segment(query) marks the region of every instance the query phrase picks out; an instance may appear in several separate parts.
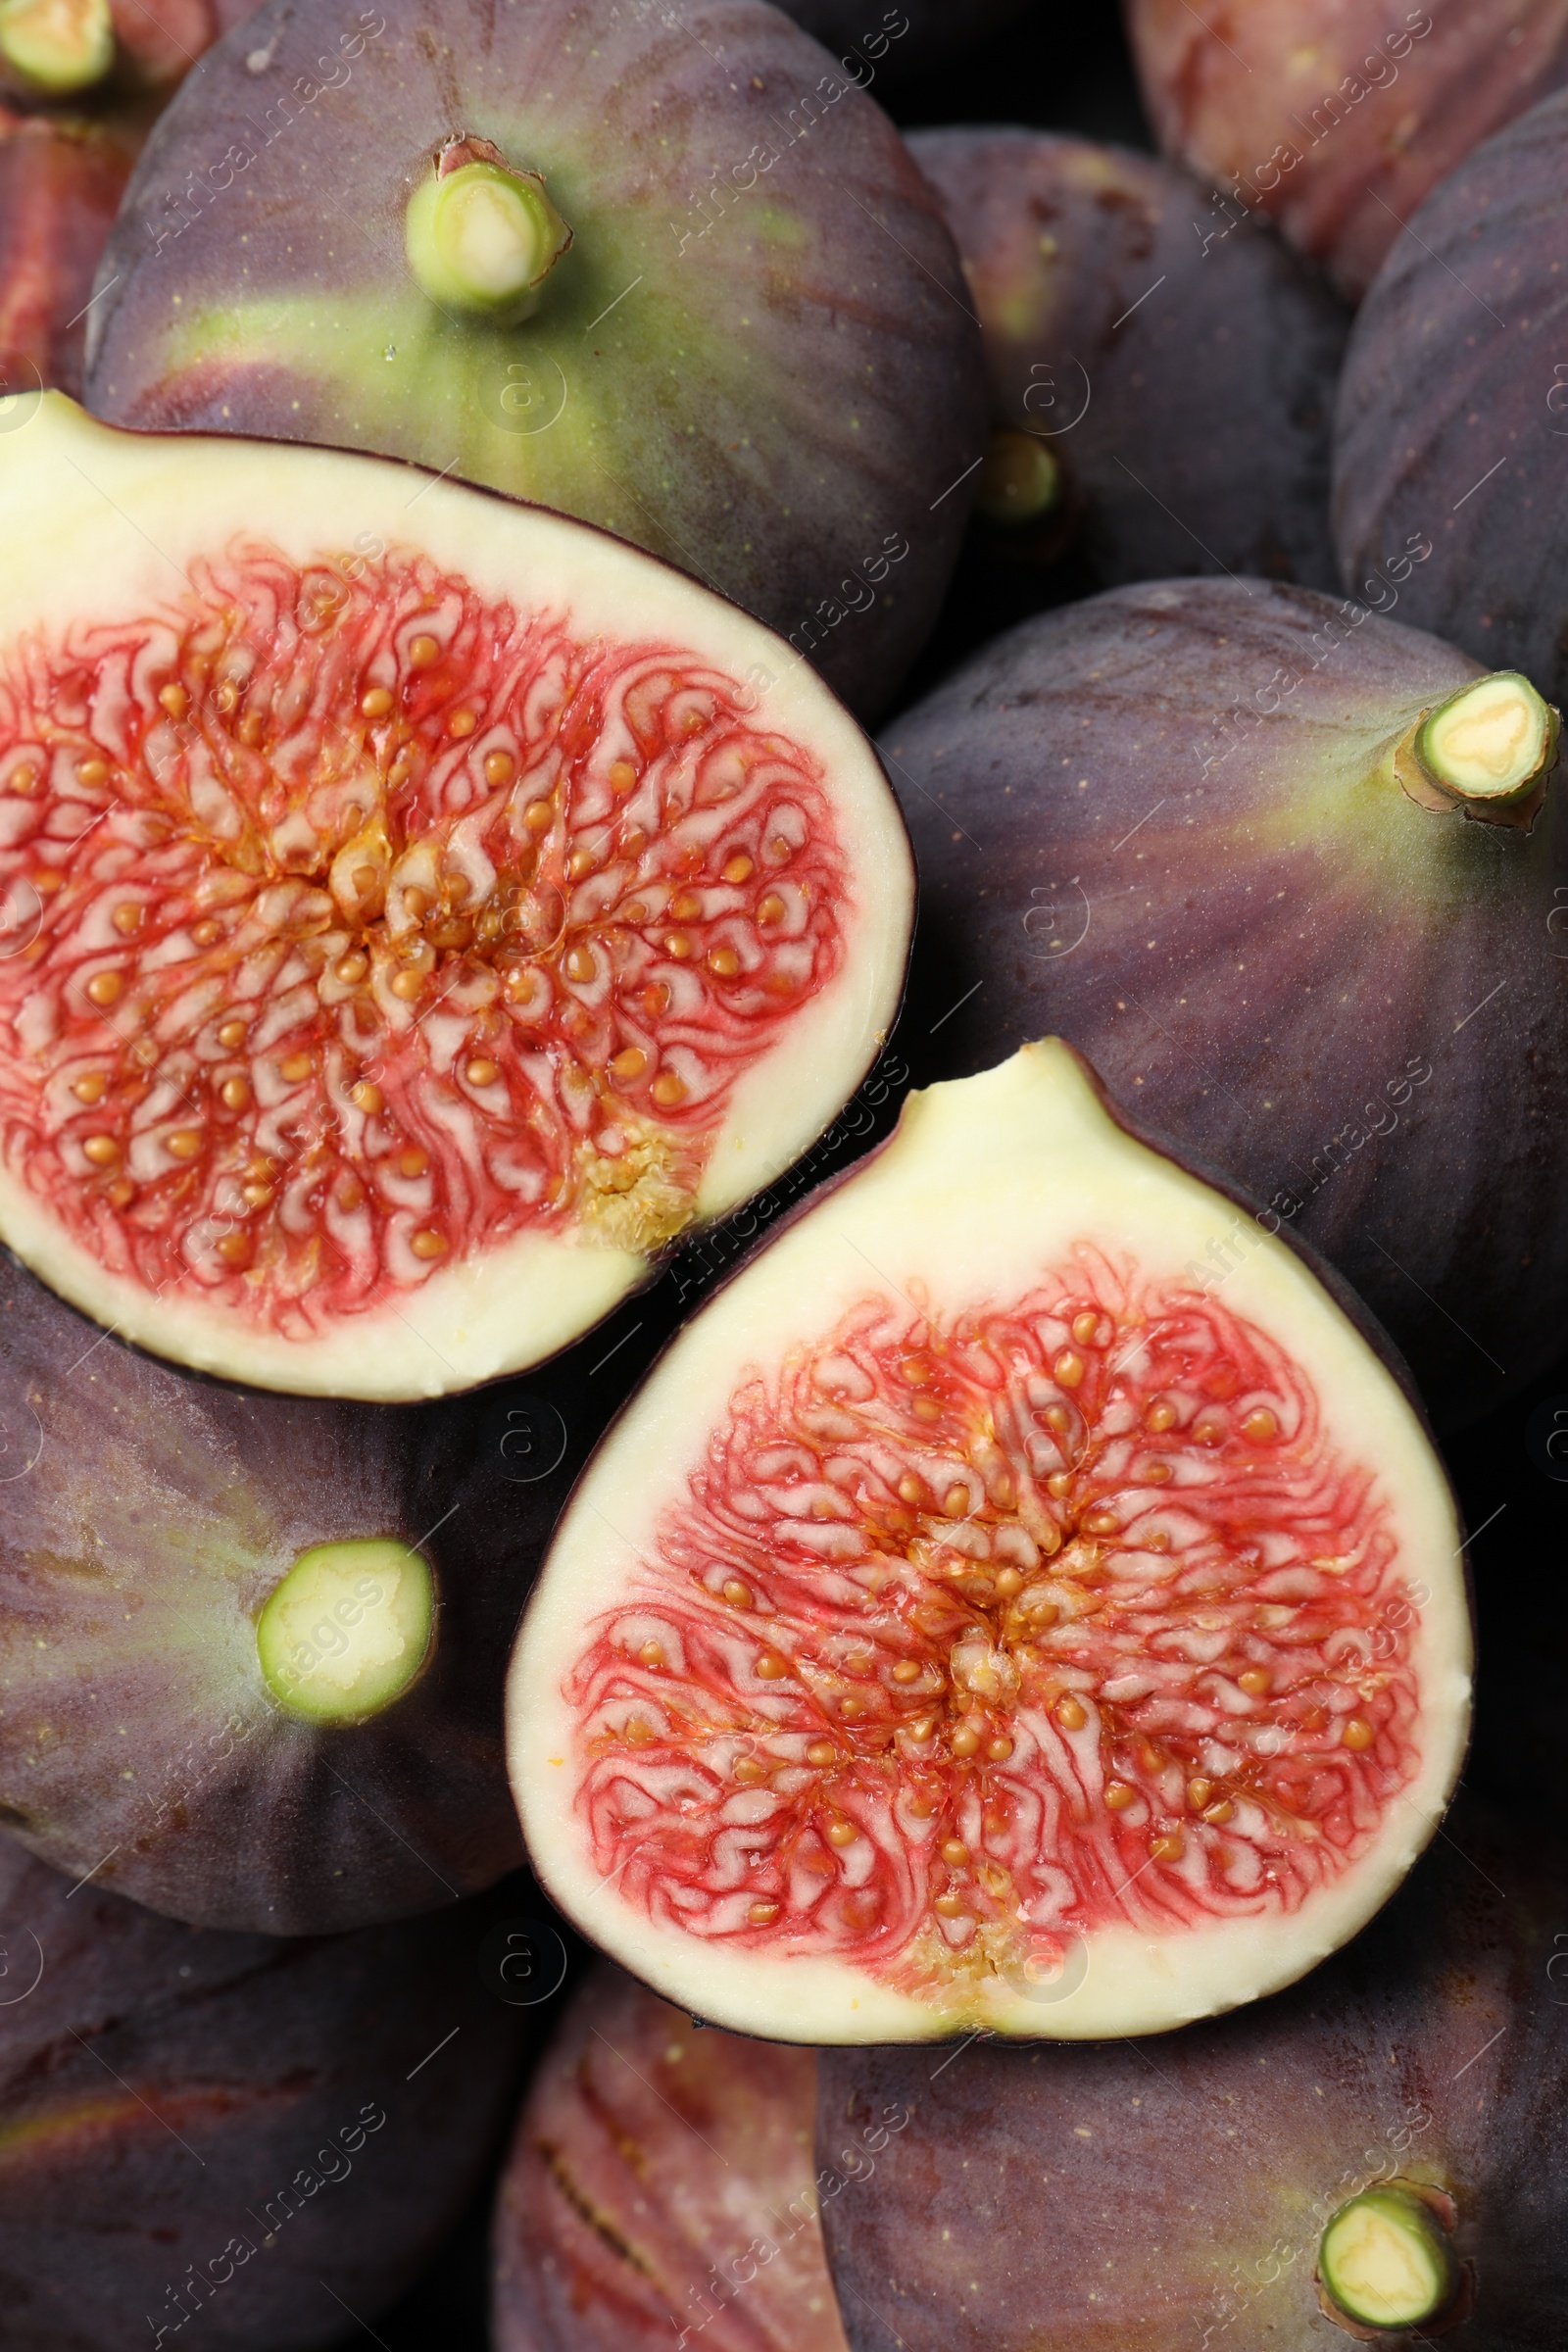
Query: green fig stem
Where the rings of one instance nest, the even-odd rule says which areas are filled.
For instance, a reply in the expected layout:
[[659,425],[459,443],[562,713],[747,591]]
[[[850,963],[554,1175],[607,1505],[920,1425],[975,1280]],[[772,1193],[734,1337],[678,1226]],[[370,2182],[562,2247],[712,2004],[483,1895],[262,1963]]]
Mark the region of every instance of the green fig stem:
[[976,500],[977,511],[986,522],[1010,530],[1039,522],[1060,505],[1063,487],[1060,465],[1041,439],[1026,432],[1003,428],[993,432],[980,472]]
[[1440,812],[1459,812],[1483,821],[1529,826],[1544,801],[1548,776],[1558,758],[1560,714],[1516,671],[1495,671],[1473,681],[1419,717],[1394,745],[1394,769],[1407,798]]
[[109,0],[0,0],[0,59],[31,96],[61,98],[93,86],[111,73],[117,52]]
[[1454,2301],[1460,2275],[1449,2237],[1433,2204],[1415,2188],[1393,2182],[1368,2189],[1342,2206],[1329,2221],[1320,2239],[1317,2276],[1321,2298],[1329,2315],[1350,2325],[1350,2332],[1406,2329],[1435,2321]]
[[303,1552],[269,1597],[257,1625],[258,1652],[266,1687],[284,1711],[316,1723],[359,1723],[390,1705],[415,1681],[429,1651],[434,1618],[434,1584],[424,1556],[395,1538],[329,1542]]
[[443,310],[503,324],[517,324],[537,308],[545,280],[572,243],[572,232],[549,199],[540,173],[512,169],[490,141],[467,137],[448,142],[408,203],[405,221],[407,258],[422,290]]

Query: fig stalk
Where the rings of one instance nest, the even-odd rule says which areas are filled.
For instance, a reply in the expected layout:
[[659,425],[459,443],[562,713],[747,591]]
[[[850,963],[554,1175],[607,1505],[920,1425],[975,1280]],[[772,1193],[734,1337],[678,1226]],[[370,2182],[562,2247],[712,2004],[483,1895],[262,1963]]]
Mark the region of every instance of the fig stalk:
[[1418,805],[1442,812],[1458,811],[1481,821],[1529,826],[1540,809],[1558,752],[1559,714],[1519,672],[1497,670],[1469,683],[1418,718],[1393,746],[1393,768],[1405,794]]
[[411,267],[422,290],[441,308],[505,325],[520,323],[537,308],[544,282],[573,242],[572,232],[548,197],[541,173],[513,169],[491,141],[467,137],[449,142],[436,157],[432,173],[415,190],[406,212],[406,248]]
[[428,1654],[434,1612],[433,1578],[424,1555],[396,1539],[326,1542],[303,1552],[270,1595],[257,1624],[258,1650],[268,1688],[285,1711],[315,1721],[361,1721],[386,1707],[409,1687]]
[[28,94],[46,98],[63,98],[93,86],[109,74],[115,59],[115,39],[109,0],[0,0],[0,59]]
[[1450,2239],[1432,2198],[1416,2188],[1392,2181],[1364,2191],[1342,2206],[1329,2221],[1320,2242],[1317,2278],[1325,2314],[1356,2335],[1421,2327],[1441,2316],[1453,2300],[1460,2278]]

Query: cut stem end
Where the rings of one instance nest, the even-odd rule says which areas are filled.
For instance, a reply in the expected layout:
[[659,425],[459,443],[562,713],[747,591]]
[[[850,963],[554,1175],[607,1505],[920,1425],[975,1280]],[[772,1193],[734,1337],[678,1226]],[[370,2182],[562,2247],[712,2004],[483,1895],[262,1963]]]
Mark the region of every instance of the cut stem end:
[[986,522],[1005,530],[1020,529],[1040,522],[1060,505],[1063,491],[1061,468],[1053,453],[1036,436],[1008,429],[993,431],[980,471],[976,500],[977,511]]
[[1352,2324],[1351,2332],[1393,2330],[1422,2326],[1440,2317],[1453,2301],[1459,2282],[1459,2272],[1449,2237],[1432,2204],[1415,2189],[1393,2183],[1366,2190],[1340,2208],[1325,2228],[1320,2244],[1317,2274],[1321,2298],[1329,2315]]
[[1519,672],[1501,671],[1478,678],[1423,715],[1396,747],[1395,767],[1406,795],[1429,808],[1461,812],[1491,822],[1529,825],[1540,807],[1558,752],[1559,714]]
[[391,1705],[416,1678],[430,1648],[434,1617],[434,1585],[424,1556],[394,1538],[333,1542],[310,1548],[300,1556],[269,1598],[257,1626],[258,1651],[265,1681],[274,1700],[289,1713],[316,1723],[358,1723]]
[[107,76],[115,64],[116,44],[109,0],[0,0],[0,60],[28,94],[46,98],[63,98],[91,87]]
[[572,233],[550,201],[541,174],[512,170],[491,142],[466,137],[449,143],[411,199],[406,212],[406,248],[411,267],[423,291],[442,309],[507,325],[519,322],[536,309],[544,282],[572,242]]

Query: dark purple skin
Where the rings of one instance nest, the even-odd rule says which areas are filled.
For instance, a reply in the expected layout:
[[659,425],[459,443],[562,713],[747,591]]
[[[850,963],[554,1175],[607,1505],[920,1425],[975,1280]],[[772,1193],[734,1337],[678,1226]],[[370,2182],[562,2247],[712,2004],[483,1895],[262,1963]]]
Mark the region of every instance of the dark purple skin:
[[[1277,236],[1172,166],[1126,150],[1021,128],[919,130],[909,142],[952,225],[985,335],[994,428],[1036,436],[1063,469],[1072,539],[1099,587],[1188,573],[1241,572],[1337,590],[1339,579],[1328,516],[1330,427],[1348,317]],[[1060,554],[1063,534],[1051,534],[1049,555]]]
[[5,2352],[119,2352],[127,2345],[193,2342],[235,2352],[293,2352],[342,2341],[356,2318],[372,2323],[435,2250],[469,2195],[507,2115],[528,2018],[483,1982],[480,1952],[509,1913],[488,1897],[426,1921],[322,1940],[210,1934],[167,1921],[92,1884],[78,1887],[0,1838],[0,2304]]
[[[873,68],[837,61],[762,0],[389,0],[326,32],[291,0],[272,0],[203,58],[164,116],[140,162],[102,266],[89,334],[87,405],[113,423],[307,440],[408,459],[597,522],[704,579],[791,638],[862,716],[883,710],[929,631],[958,549],[984,437],[985,384],[977,330],[937,204],[864,82]],[[406,205],[444,143],[464,133],[490,140],[513,166],[541,172],[574,237],[522,325],[455,318],[422,293],[404,251]]]
[[[1470,1418],[1559,1352],[1568,1281],[1568,971],[1553,921],[1560,866],[1552,804],[1529,832],[1420,809],[1378,768],[1380,748],[1478,671],[1465,657],[1422,634],[1300,589],[1206,580],[1120,590],[1027,623],[982,655],[888,731],[883,749],[915,844],[923,898],[908,1002],[897,1041],[918,1083],[991,1067],[1028,1038],[1055,1032],[1081,1051],[1128,1112],[1183,1156],[1219,1170],[1337,1267],[1395,1338],[1440,1425]],[[1403,590],[1379,574],[1366,590],[1391,606]],[[1395,556],[1388,572],[1406,579],[1415,559]]]
[[[586,1377],[599,1348],[474,1397],[435,1405],[378,1406],[241,1391],[144,1356],[94,1327],[0,1254],[0,1826],[56,1867],[200,1926],[296,1936],[357,1928],[425,1911],[489,1886],[522,1859],[505,1773],[501,1692],[514,1627],[572,1476],[619,1392]],[[256,1649],[255,1619],[300,1552],[320,1542],[393,1535],[422,1550],[436,1576],[438,1610],[432,1651],[420,1677],[380,1714],[357,1725],[325,1726],[285,1713],[268,1693]]]
[[1521,668],[1555,703],[1568,694],[1568,581],[1561,556],[1568,516],[1568,319],[1558,259],[1559,227],[1568,195],[1568,94],[1555,93],[1475,150],[1427,199],[1386,260],[1358,316],[1342,383],[1336,431],[1334,508],[1338,544],[1348,574],[1413,529],[1430,533],[1436,553],[1410,587],[1410,619],[1440,632],[1490,666]]
[[[837,55],[849,52],[845,70],[854,71],[854,55],[878,62],[895,74],[917,73],[964,54],[1025,16],[1030,0],[779,0],[786,13]],[[891,37],[886,51],[878,45],[882,36]]]
[[[1380,2179],[1403,2178],[1455,2200],[1454,2252],[1473,2269],[1474,2309],[1451,2339],[1466,2352],[1557,2352],[1568,2327],[1568,2105],[1562,2060],[1568,2006],[1564,1849],[1479,1810],[1459,1809],[1386,1911],[1349,1945],[1293,1988],[1225,2017],[1142,2042],[829,2051],[819,2058],[818,2156],[893,2106],[907,2110],[909,2126],[878,2160],[874,2179],[824,2206],[824,2235],[853,2352],[1191,2352],[1215,2343],[1282,2352],[1330,2352],[1350,2342],[1320,2312],[1312,2278],[1321,2230],[1338,2207]],[[1442,2320],[1378,2344],[1445,2341]]]

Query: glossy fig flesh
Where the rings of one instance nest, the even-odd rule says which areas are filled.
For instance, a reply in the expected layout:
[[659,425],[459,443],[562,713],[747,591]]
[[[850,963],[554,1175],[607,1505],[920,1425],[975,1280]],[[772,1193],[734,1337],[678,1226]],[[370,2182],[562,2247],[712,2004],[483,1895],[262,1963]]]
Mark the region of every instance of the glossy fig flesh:
[[1410,585],[1409,615],[1486,662],[1521,666],[1554,699],[1568,691],[1568,596],[1562,580],[1563,454],[1547,444],[1568,434],[1568,367],[1556,318],[1557,279],[1550,243],[1568,194],[1568,90],[1545,101],[1471,155],[1430,198],[1380,273],[1356,323],[1342,386],[1335,446],[1335,520],[1341,555],[1351,575],[1397,535],[1430,526],[1435,554]]
[[92,1884],[77,1886],[0,1838],[0,2283],[7,2352],[115,2352],[128,2344],[201,2343],[242,2352],[298,2352],[342,2341],[351,2321],[373,2322],[435,2250],[472,2190],[509,2107],[524,2016],[484,1987],[475,1960],[494,1915],[482,1901],[423,1922],[318,1941],[206,1933],[167,1921]]
[[910,917],[911,861],[897,808],[869,745],[805,663],[754,622],[675,572],[585,526],[368,459],[268,444],[120,434],[48,394],[0,445],[0,540],[35,554],[0,580],[0,1234],[53,1288],[131,1341],[198,1368],[288,1391],[400,1399],[464,1388],[538,1361],[599,1320],[683,1227],[732,1207],[804,1151],[855,1090],[898,1004]]
[[1127,23],[1146,103],[1163,150],[1217,186],[1216,219],[1240,204],[1269,212],[1294,245],[1321,265],[1349,301],[1360,300],[1412,214],[1435,186],[1492,133],[1568,79],[1568,5],[1558,0],[1436,0],[1421,8],[1390,9],[1377,0],[1226,0],[1197,12],[1180,0],[1127,0]]
[[[504,2175],[493,2227],[495,2352],[669,2352],[672,2331],[681,2346],[700,2338],[705,2352],[847,2352],[822,2248],[819,2208],[844,2180],[837,2165],[816,2166],[813,2156],[816,2064],[813,2051],[783,2050],[698,2026],[613,1967],[602,1963],[583,1986],[535,2074]],[[864,2178],[874,2132],[862,2146],[854,2178]]]
[[594,1424],[614,1402],[577,1350],[531,1393],[508,1384],[483,1398],[396,1408],[243,1392],[171,1368],[97,1331],[4,1255],[0,1259],[0,1825],[56,1867],[200,1926],[302,1935],[343,1930],[427,1910],[491,1884],[522,1858],[505,1775],[502,1697],[506,1659],[522,1602]]
[[[901,1045],[917,1081],[981,1069],[1048,1026],[1059,1029],[1157,1132],[1255,1194],[1348,1279],[1407,1354],[1431,1409],[1450,1424],[1484,1409],[1505,1382],[1520,1387],[1559,1351],[1568,1280],[1568,973],[1552,932],[1559,869],[1551,809],[1533,817],[1554,751],[1554,722],[1522,679],[1487,686],[1467,656],[1352,603],[1255,582],[1218,580],[1125,589],[1030,622],[978,657],[888,732],[886,755],[913,835],[923,879],[920,941]],[[1437,724],[1481,724],[1494,780],[1471,762],[1463,792],[1435,789],[1406,747],[1424,720],[1469,689],[1476,696]],[[1392,611],[1432,559],[1432,540],[1414,531],[1360,579],[1359,595]]]
[[1238,2015],[1192,2028],[1159,2043],[1025,2051],[966,2045],[939,2072],[907,2051],[827,2052],[820,2063],[819,2146],[822,2156],[893,2106],[910,2117],[867,2192],[823,2204],[826,2241],[854,2352],[897,2342],[918,2352],[1184,2352],[1204,2342],[1328,2352],[1353,2338],[1391,2347],[1448,2340],[1473,2352],[1555,2352],[1568,2326],[1568,2109],[1561,2067],[1563,1848],[1475,1807],[1460,1807],[1382,1918],[1306,1982]]
[[930,2040],[964,2031],[1071,2037],[1154,2032],[1253,1998],[1302,1974],[1377,1910],[1428,1838],[1456,1776],[1468,1725],[1469,1620],[1446,1482],[1402,1390],[1316,1277],[1269,1227],[1125,1129],[1070,1049],[1050,1041],[978,1077],[909,1098],[893,1139],[806,1211],[689,1323],[602,1445],[567,1509],[523,1622],[507,1695],[512,1783],[539,1879],[581,1931],[665,1997],[719,2025],[787,2041]]
[[884,708],[934,620],[960,539],[984,432],[984,369],[953,245],[932,197],[891,125],[849,70],[759,0],[698,0],[675,13],[605,0],[538,0],[497,14],[484,0],[395,0],[345,24],[323,63],[320,29],[286,0],[271,1],[212,52],[158,125],[105,260],[89,356],[89,406],[123,425],[256,433],[400,456],[605,525],[716,587],[789,638],[864,714]]
[[944,204],[982,324],[992,390],[992,445],[980,481],[976,525],[989,553],[1039,564],[1074,548],[1098,586],[1185,573],[1244,572],[1336,590],[1340,584],[1328,519],[1329,434],[1348,320],[1311,273],[1266,227],[1250,224],[1242,208],[1212,213],[1207,189],[1171,166],[1120,148],[1019,128],[916,131],[910,149]]

